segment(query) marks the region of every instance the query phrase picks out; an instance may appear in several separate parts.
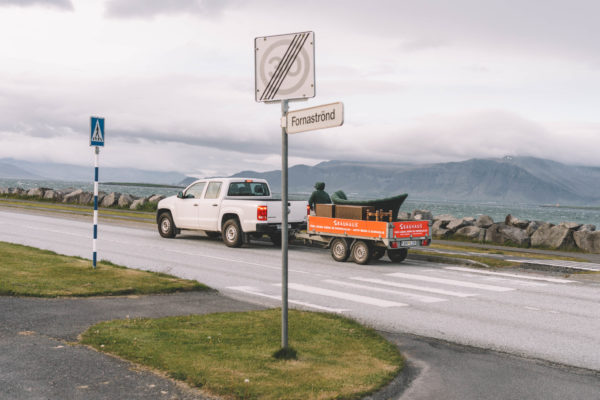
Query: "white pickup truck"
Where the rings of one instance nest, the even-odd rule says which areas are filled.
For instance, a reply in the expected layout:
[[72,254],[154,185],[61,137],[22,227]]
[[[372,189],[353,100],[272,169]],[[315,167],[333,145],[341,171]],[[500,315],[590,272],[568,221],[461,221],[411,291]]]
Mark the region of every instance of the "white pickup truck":
[[[270,188],[266,180],[241,178],[213,178],[197,180],[176,196],[165,198],[158,203],[156,219],[160,236],[173,239],[181,230],[202,230],[210,237],[222,236],[224,243],[230,247],[239,247],[251,237],[260,237],[267,234],[276,246],[281,244],[282,201],[273,199]],[[288,201],[288,223],[290,236],[306,226],[308,205],[306,201]]]

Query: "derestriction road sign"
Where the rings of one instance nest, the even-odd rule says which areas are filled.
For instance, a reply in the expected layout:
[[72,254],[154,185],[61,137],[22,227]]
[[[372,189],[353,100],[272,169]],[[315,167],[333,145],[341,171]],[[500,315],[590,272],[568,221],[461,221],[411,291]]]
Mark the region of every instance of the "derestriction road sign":
[[342,126],[344,118],[343,102],[334,103],[323,105],[297,110],[289,111],[286,118],[286,130],[288,134],[334,127]]
[[105,139],[104,118],[95,117],[91,117],[91,121],[90,125],[91,129],[90,134],[90,146],[104,146]]
[[302,32],[291,34],[279,35],[255,38],[255,98],[258,102],[313,98],[315,95],[314,41],[314,32]]

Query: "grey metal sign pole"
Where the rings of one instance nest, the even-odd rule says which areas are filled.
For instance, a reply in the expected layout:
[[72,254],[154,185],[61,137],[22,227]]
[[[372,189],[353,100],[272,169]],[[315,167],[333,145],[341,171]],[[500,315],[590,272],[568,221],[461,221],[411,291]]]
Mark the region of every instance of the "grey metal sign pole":
[[[288,348],[288,140],[286,127],[282,127],[282,188],[281,192],[282,202],[282,238],[281,242],[282,252],[282,348]],[[286,118],[288,110],[288,100],[281,100],[282,121]]]

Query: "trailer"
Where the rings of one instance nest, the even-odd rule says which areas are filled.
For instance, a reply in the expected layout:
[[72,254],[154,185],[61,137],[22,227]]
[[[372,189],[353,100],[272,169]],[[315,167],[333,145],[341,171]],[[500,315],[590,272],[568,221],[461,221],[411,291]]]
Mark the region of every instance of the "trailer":
[[431,221],[425,220],[401,220],[392,222],[377,220],[350,219],[318,216],[310,215],[307,220],[307,231],[296,234],[296,238],[309,243],[313,242],[322,244],[331,249],[331,256],[335,261],[344,262],[351,256],[354,262],[358,264],[367,264],[372,260],[380,259],[386,253],[392,262],[400,263],[407,257],[408,249],[423,246],[428,246],[432,240],[430,231]]

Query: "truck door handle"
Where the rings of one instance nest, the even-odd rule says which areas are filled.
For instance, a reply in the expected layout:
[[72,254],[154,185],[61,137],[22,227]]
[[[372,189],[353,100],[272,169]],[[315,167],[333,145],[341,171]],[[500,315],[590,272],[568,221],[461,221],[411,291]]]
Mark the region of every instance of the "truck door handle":
[[197,207],[198,205],[199,204],[194,204],[193,206]]
[[213,208],[214,207],[218,206],[218,204],[212,204]]

